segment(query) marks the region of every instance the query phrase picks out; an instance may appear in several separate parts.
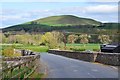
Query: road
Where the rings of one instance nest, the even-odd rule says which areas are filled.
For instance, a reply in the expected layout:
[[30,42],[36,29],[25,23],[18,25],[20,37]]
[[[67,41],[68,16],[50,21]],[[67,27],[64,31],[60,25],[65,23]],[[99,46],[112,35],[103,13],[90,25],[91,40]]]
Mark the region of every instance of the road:
[[45,53],[41,53],[41,61],[42,61],[46,64],[47,64],[48,71],[48,75],[47,78],[118,78],[118,71],[117,69],[110,66],[108,66],[96,63],[92,63],[79,60],[68,58],[62,56],[51,54]]

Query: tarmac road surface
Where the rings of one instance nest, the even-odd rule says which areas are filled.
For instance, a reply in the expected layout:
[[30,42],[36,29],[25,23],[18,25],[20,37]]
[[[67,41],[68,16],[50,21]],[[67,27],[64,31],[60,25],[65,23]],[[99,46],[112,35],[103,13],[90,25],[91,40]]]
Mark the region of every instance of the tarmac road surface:
[[47,64],[48,71],[48,75],[47,78],[118,78],[118,69],[116,68],[110,67],[112,66],[103,65],[101,64],[88,62],[74,59],[69,58],[58,55],[51,54],[47,53],[41,53],[41,60],[46,64]]

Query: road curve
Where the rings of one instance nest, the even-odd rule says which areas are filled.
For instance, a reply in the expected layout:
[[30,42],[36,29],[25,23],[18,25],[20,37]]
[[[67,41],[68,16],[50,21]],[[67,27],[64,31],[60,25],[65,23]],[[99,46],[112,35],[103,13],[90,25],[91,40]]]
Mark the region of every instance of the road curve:
[[41,59],[46,65],[47,63],[48,70],[48,74],[47,78],[118,78],[118,70],[110,66],[106,66],[101,64],[97,64],[83,61],[69,58],[57,55],[45,53],[41,53]]

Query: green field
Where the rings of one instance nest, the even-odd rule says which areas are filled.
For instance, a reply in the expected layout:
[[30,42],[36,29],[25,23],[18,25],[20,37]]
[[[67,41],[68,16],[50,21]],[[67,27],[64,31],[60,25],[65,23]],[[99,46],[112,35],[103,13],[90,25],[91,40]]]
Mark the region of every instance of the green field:
[[11,44],[7,45],[9,44],[3,44],[5,45],[0,45],[1,46],[0,51],[4,49],[9,47],[13,47],[17,49],[26,49],[31,50],[37,52],[47,52],[49,48],[46,46],[41,46],[29,45],[16,44]]
[[74,50],[79,50],[77,51],[82,50],[84,51],[85,50],[98,51],[100,50],[100,44],[66,44],[68,50],[69,49],[73,50],[72,49]]
[[37,52],[47,52],[49,48],[46,46],[35,46],[29,45],[26,45],[17,47],[15,48],[19,49],[26,49],[31,50]]
[[[18,49],[22,49],[31,50],[35,52],[47,52],[49,50],[48,46],[41,46],[29,45],[15,44],[8,44],[10,45],[7,44],[5,45],[1,45],[0,51],[9,47],[12,47]],[[100,49],[100,44],[66,44],[66,48],[67,50],[80,51],[90,50],[93,51],[99,51]],[[63,45],[63,47],[64,47],[64,46]]]

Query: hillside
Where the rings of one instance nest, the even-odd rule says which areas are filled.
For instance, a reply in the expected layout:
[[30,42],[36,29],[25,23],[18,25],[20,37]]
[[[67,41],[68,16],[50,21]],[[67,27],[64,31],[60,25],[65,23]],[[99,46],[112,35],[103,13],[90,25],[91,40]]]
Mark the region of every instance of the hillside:
[[74,25],[90,25],[99,26],[101,22],[96,21],[92,19],[85,18],[81,18],[76,16],[70,15],[64,15],[60,16],[52,16],[40,19],[30,22],[27,23],[32,23],[33,22],[39,24],[43,24],[51,26],[66,26],[71,25],[69,26]]
[[[32,21],[17,25],[12,26],[2,29],[4,33],[5,32],[9,32],[20,31],[24,30],[26,32],[46,32],[55,30],[64,31],[62,30],[69,32],[75,32],[93,34],[99,34],[104,32],[103,31],[105,32],[104,33],[117,33],[118,25],[118,23],[102,23],[98,21],[92,19],[86,18],[81,18],[76,16],[70,15],[64,15],[60,16],[52,16],[40,19],[39,19]],[[103,29],[107,29],[105,30],[101,30]]]

